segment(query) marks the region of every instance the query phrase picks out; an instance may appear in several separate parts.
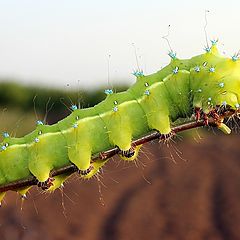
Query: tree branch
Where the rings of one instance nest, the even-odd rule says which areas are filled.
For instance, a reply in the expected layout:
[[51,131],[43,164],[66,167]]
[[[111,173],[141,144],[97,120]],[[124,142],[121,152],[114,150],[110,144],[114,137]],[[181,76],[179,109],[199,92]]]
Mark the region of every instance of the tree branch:
[[[38,180],[33,176],[31,176],[31,177],[6,184],[0,186],[0,193],[5,192],[9,190],[15,190],[36,185],[38,184]],[[153,140],[159,139],[159,142],[165,140],[167,136],[161,135],[159,132],[155,131],[133,141],[132,144],[135,146],[143,144],[149,142]],[[196,121],[192,122],[191,122],[180,125],[172,128],[172,133],[174,134],[185,131],[190,129],[197,128],[204,126],[205,126],[205,122],[203,121],[194,122]],[[69,165],[58,169],[53,169],[50,174],[50,177],[59,176],[57,175],[66,174],[71,174],[77,171],[78,170],[76,166],[72,164]],[[92,162],[99,160],[105,161],[107,159],[112,157],[121,151],[116,147],[114,148],[98,154],[92,157]],[[209,119],[209,126],[211,126],[216,127],[217,125],[215,120],[211,119]]]

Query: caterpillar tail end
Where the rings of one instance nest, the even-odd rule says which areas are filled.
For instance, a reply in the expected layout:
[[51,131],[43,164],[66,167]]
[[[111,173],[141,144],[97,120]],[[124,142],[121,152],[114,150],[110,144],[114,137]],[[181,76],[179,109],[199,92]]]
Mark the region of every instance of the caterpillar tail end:
[[222,131],[222,132],[226,134],[230,134],[231,132],[231,130],[226,124],[222,123],[218,125],[218,129]]

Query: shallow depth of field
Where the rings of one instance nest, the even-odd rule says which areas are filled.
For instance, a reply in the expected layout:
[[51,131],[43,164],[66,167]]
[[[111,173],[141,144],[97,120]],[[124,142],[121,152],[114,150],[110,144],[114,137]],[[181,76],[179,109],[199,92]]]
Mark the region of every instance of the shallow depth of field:
[[[237,133],[227,136],[214,130],[210,129],[189,132],[177,137],[167,145],[156,143],[145,145],[136,163],[123,163],[117,156],[105,166],[103,172],[98,180],[94,178],[88,181],[83,181],[75,174],[65,185],[63,189],[51,194],[44,193],[34,187],[28,195],[28,199],[22,202],[20,196],[13,192],[8,192],[0,211],[0,235],[2,240],[19,240],[44,239],[48,240],[79,239],[89,240],[126,239],[197,239],[239,239],[240,235],[238,227],[240,223],[240,180],[239,143],[240,137]],[[1,92],[1,105],[7,108],[1,110],[1,128],[10,130],[18,136],[26,133],[33,129],[36,118],[32,100],[36,94],[35,109],[40,119],[45,115],[47,102],[50,96],[49,109],[54,102],[54,107],[47,113],[47,122],[53,123],[70,113],[62,102],[69,106],[70,99],[75,102],[80,95],[74,92],[28,88],[19,85],[1,84],[0,89],[4,89],[6,96]],[[102,91],[94,93],[81,92],[81,103],[87,102],[91,105],[103,98]],[[16,103],[21,100],[21,105]],[[18,89],[15,93],[12,89]]]
[[[134,70],[142,70],[146,76],[159,70],[170,62],[169,51],[173,50],[180,59],[190,58],[203,53],[210,40],[218,40],[219,51],[227,57],[239,54],[240,42],[239,21],[240,1],[177,0],[159,1],[134,0],[128,1],[92,0],[86,1],[68,0],[35,1],[25,0],[0,1],[0,141],[2,131],[7,131],[13,136],[23,136],[35,129],[36,120],[46,120],[46,124],[53,124],[70,114],[69,108],[73,104],[79,104],[81,108],[93,106],[105,98],[104,89],[111,88],[115,91],[123,91],[135,82]],[[111,159],[104,167],[99,177],[84,181],[76,174],[72,175],[61,189],[52,194],[46,193],[36,187],[32,188],[24,201],[16,192],[9,191],[4,199],[0,208],[0,240],[157,240],[240,240],[240,120],[227,123],[233,128],[232,135],[227,135],[208,127],[181,133],[165,144],[155,141],[142,147],[138,160],[132,163],[124,162],[117,156]]]

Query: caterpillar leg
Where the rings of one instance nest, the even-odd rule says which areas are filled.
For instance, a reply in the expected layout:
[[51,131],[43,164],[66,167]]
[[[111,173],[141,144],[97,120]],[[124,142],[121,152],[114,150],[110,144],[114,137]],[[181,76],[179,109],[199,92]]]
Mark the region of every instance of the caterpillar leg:
[[222,131],[222,132],[226,134],[230,134],[231,133],[231,129],[225,124],[223,122],[224,119],[218,114],[217,110],[213,110],[209,113],[210,117],[211,115],[215,121],[216,121],[218,129]]
[[201,117],[201,109],[197,107],[194,109],[195,115],[195,119],[197,123],[200,119]]
[[39,187],[43,189],[41,190],[47,190],[54,185],[53,184],[53,183],[55,179],[51,177],[49,177],[46,181],[42,182],[38,182],[37,185]]
[[161,141],[166,141],[172,138],[175,134],[175,132],[171,131],[170,132],[166,134],[161,134],[160,132],[160,136],[159,139]]
[[211,114],[211,112],[207,114],[208,113],[204,113],[202,108],[197,107],[196,106],[194,110],[195,114],[195,118],[196,122],[200,121],[201,119],[203,120],[205,125],[207,126],[209,123],[209,117]]
[[[221,115],[218,114],[217,109],[214,109],[208,113],[204,113],[201,108],[195,108],[195,113],[196,121],[200,120],[201,119],[203,120],[205,125],[208,126],[209,124],[209,117],[213,118],[215,123],[219,130],[226,134],[230,134],[231,133],[231,129],[225,124],[223,123],[224,119]],[[197,111],[197,115],[196,113]],[[199,116],[199,120],[198,118]]]
[[97,160],[91,163],[92,170],[88,173],[84,175],[81,175],[81,177],[85,179],[89,179],[100,172],[100,170],[103,166],[105,164],[110,160],[108,159],[104,160],[100,159],[98,160]]
[[142,145],[135,146],[133,144],[129,150],[120,150],[119,154],[118,154],[123,160],[128,161],[132,161],[136,159],[138,155],[140,149]]
[[63,185],[67,178],[70,177],[71,174],[67,173],[68,174],[63,174],[56,176],[54,176],[54,181],[53,181],[51,186],[47,189],[47,191],[52,192],[53,192],[57,189],[63,187]]
[[89,165],[91,166],[89,168],[85,170],[80,170],[79,168],[78,172],[79,174],[85,176],[89,174],[94,168],[93,165]]

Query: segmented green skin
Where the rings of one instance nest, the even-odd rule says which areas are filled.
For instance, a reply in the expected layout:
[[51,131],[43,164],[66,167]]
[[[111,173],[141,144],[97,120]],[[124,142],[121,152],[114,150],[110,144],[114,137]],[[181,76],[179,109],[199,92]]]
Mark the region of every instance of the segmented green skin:
[[[234,109],[239,108],[240,98],[240,61],[236,58],[225,58],[219,54],[214,44],[209,51],[204,54],[185,60],[178,59],[173,56],[170,64],[161,70],[148,76],[138,75],[136,83],[125,92],[109,94],[105,100],[91,108],[75,110],[66,118],[53,125],[38,125],[36,130],[22,138],[6,137],[1,145],[7,147],[0,152],[0,185],[8,183],[34,175],[41,183],[48,179],[50,171],[64,166],[73,163],[81,170],[85,170],[89,168],[92,155],[117,146],[122,150],[130,149],[132,140],[141,136],[154,129],[163,134],[170,133],[172,123],[180,118],[186,118],[192,116],[194,107],[200,107],[206,114],[216,106],[227,105]],[[105,162],[98,161],[93,163],[94,169],[85,178],[92,177]],[[65,179],[67,175],[55,177],[53,190],[58,187]]]

